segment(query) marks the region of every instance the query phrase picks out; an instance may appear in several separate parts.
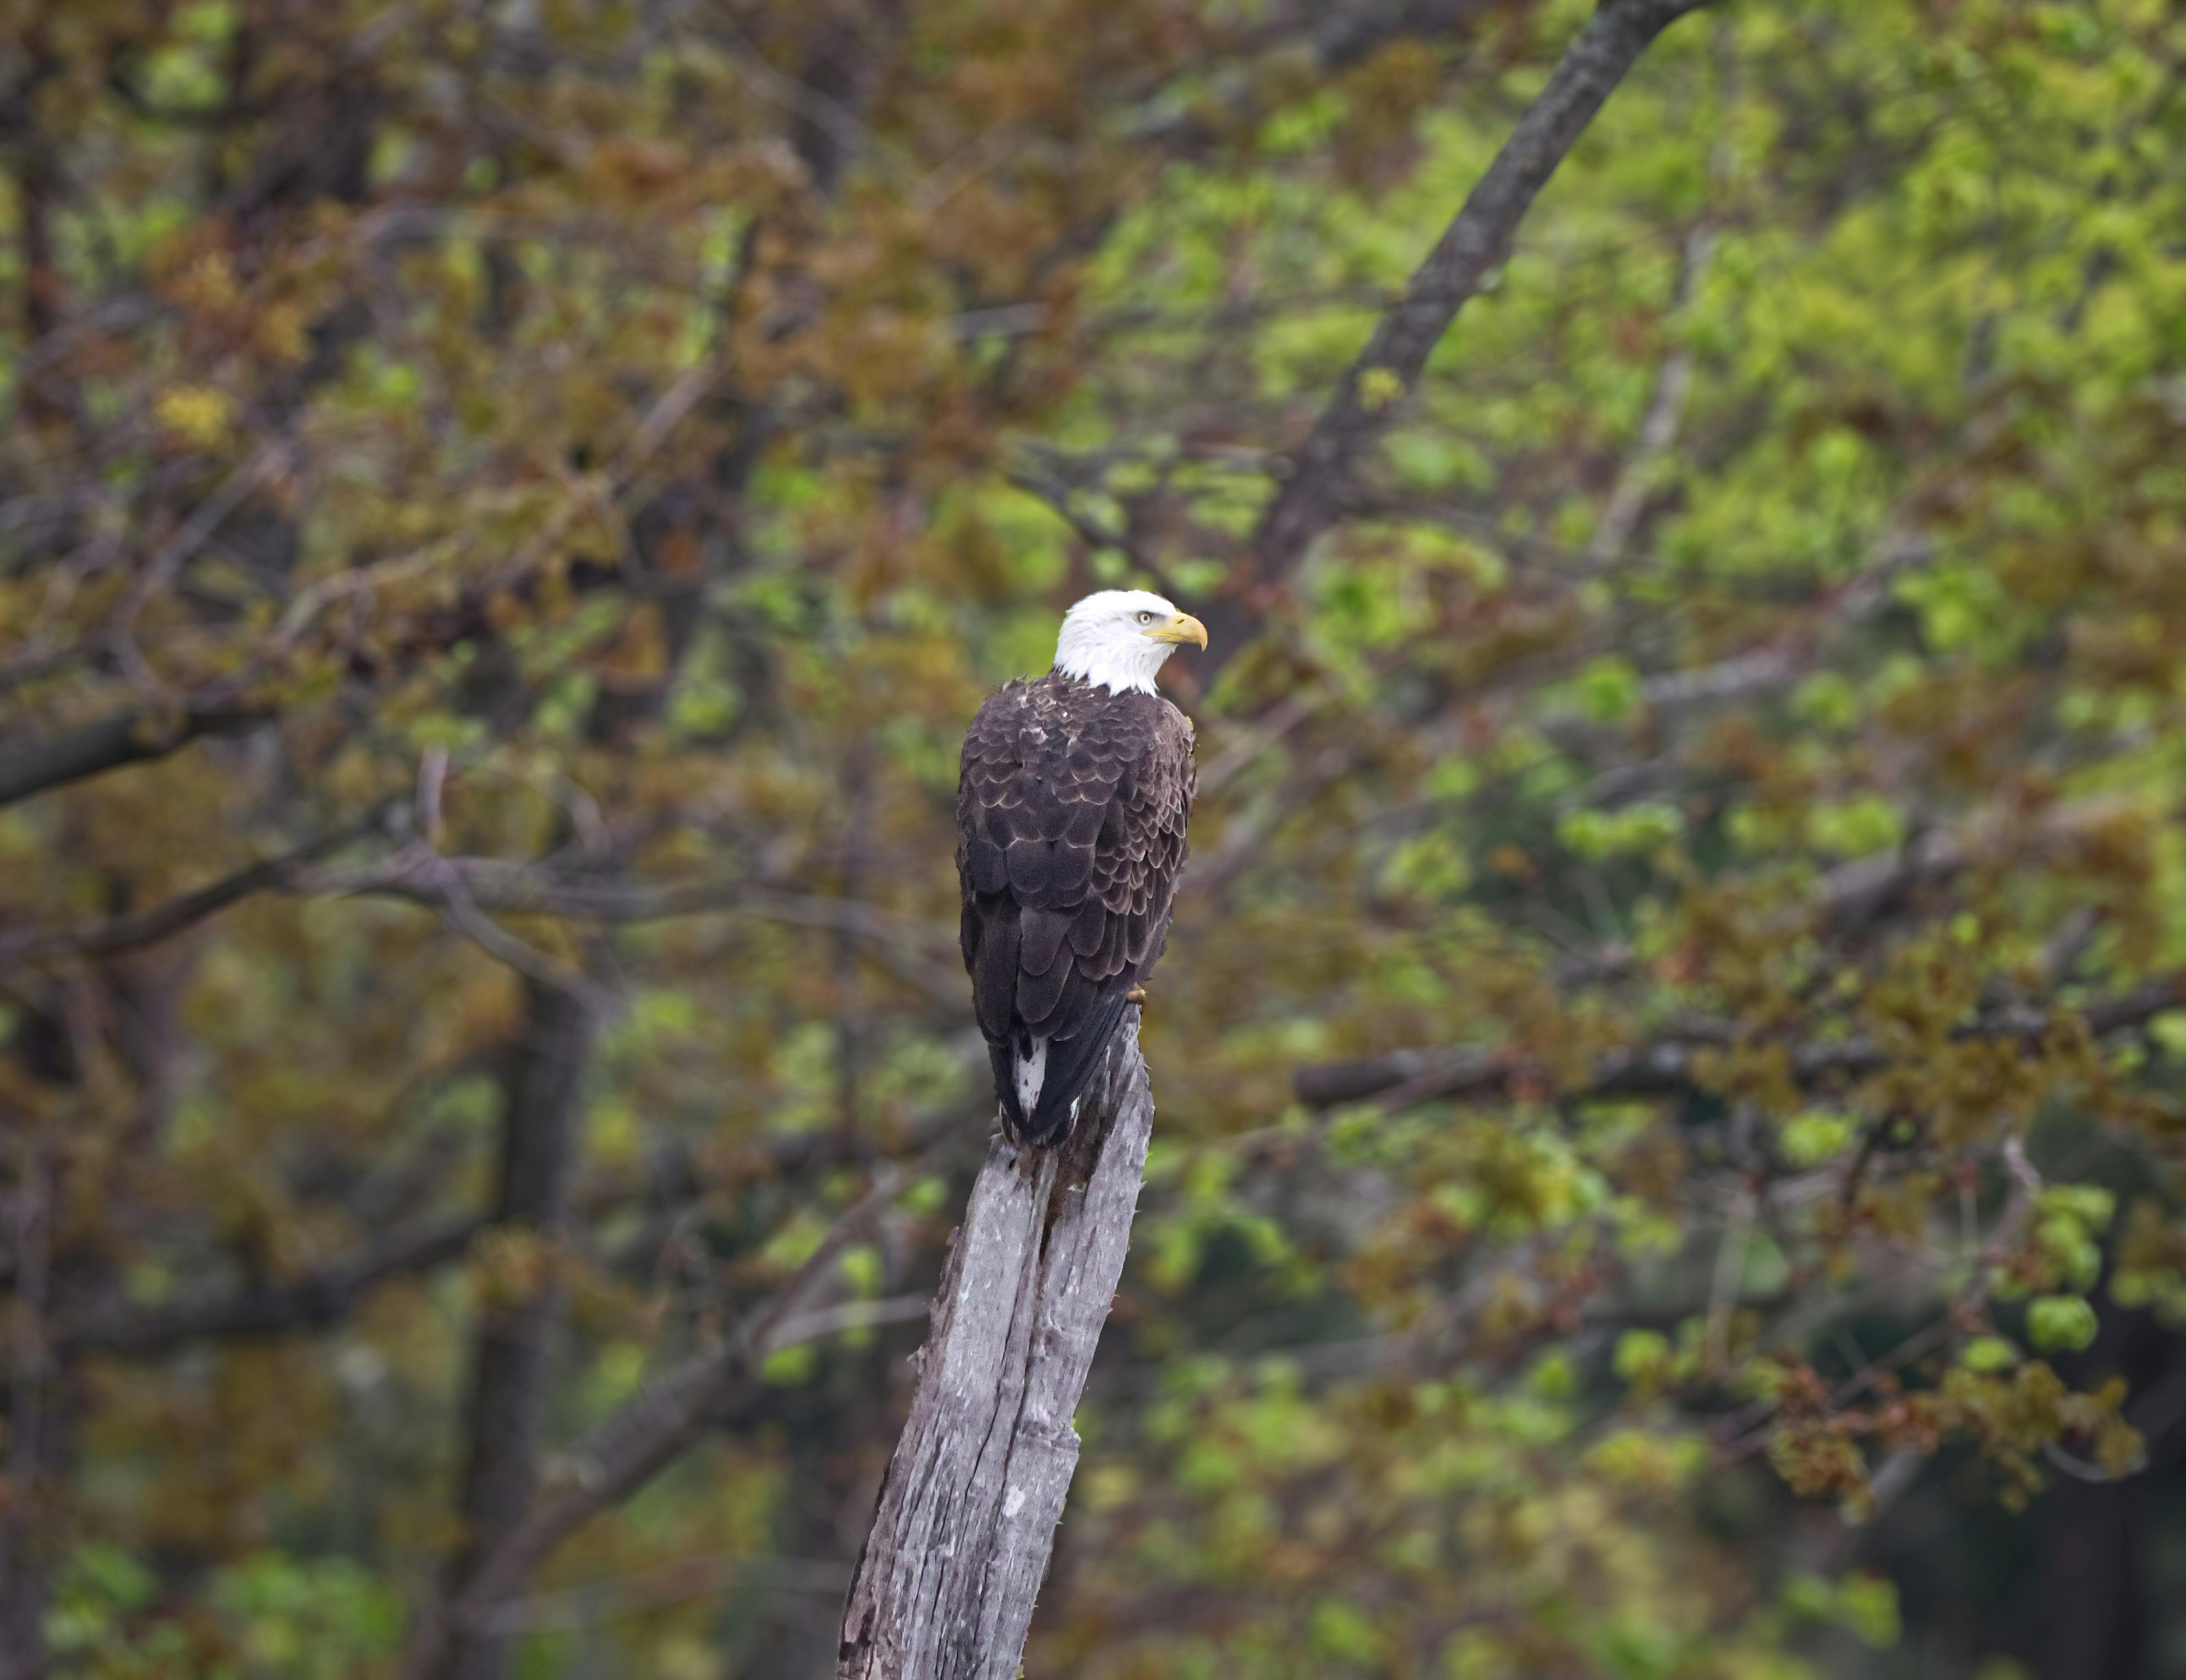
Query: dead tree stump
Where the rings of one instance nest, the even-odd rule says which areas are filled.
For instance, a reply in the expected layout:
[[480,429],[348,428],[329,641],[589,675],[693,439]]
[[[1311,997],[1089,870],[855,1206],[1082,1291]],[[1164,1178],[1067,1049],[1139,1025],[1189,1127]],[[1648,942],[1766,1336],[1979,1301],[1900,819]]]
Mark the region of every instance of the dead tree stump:
[[1124,1265],[1150,1137],[1153,1108],[1133,1008],[1085,1098],[1070,1137],[1058,1149],[1019,1149],[997,1136],[973,1189],[932,1306],[930,1337],[916,1358],[918,1388],[881,1489],[877,1513],[851,1587],[843,1627],[838,1680],[1013,1680],[1080,1448],[1072,1422]]

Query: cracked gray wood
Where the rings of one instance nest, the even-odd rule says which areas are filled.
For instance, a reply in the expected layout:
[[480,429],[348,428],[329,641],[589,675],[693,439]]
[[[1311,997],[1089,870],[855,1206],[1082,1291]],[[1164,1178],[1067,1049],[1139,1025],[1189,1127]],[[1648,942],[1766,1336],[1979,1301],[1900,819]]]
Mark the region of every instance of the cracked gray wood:
[[1070,1139],[1057,1151],[1018,1150],[997,1136],[972,1192],[934,1300],[928,1341],[916,1358],[919,1385],[888,1469],[844,1613],[839,1680],[1009,1680],[1015,1675],[1079,1451],[1072,1422],[1124,1265],[1151,1132],[1152,1104],[1134,1008],[1088,1094]]

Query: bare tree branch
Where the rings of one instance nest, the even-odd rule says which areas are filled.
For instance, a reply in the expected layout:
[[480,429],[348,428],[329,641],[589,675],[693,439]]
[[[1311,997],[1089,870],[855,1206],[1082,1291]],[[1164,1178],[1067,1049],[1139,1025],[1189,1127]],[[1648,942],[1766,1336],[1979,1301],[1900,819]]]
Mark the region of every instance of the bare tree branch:
[[21,930],[0,937],[0,968],[56,956],[102,958],[148,947],[177,935],[256,893],[290,884],[304,867],[356,836],[356,830],[324,837],[144,909],[69,927]]
[[843,933],[923,963],[952,963],[955,936],[947,928],[900,919],[870,903],[759,887],[741,879],[655,883],[628,876],[478,857],[449,857],[406,848],[384,862],[342,869],[315,867],[320,858],[369,834],[370,824],[360,824],[319,838],[144,909],[61,927],[16,929],[0,935],[0,968],[61,957],[100,958],[146,948],[178,935],[261,891],[280,891],[303,896],[395,897],[458,918],[457,931],[476,940],[482,914],[531,915],[635,924],[717,913]]
[[403,899],[446,913],[460,905],[464,917],[457,930],[476,939],[481,913],[593,919],[607,923],[636,924],[714,913],[846,934],[870,947],[902,980],[956,1010],[962,1002],[954,929],[899,917],[866,902],[763,887],[741,879],[653,884],[632,878],[482,857],[446,857],[432,853],[429,868],[412,855],[355,869],[301,872],[275,884],[289,891],[328,896],[367,896]]
[[1122,553],[1129,564],[1151,577],[1164,593],[1174,598],[1180,589],[1161,561],[1135,538],[1129,529],[1108,526],[1073,503],[1078,487],[1051,471],[1025,464],[1009,473],[1009,481],[1016,487],[1039,499],[1090,549],[1112,548]]
[[[1432,1052],[1410,1051],[1301,1066],[1292,1076],[1298,1100],[1316,1109],[1375,1098],[1389,1112],[1433,1100],[1501,1095],[1518,1082],[1552,1083],[1546,1069],[1531,1059],[1493,1050],[1460,1048]],[[1670,1095],[1701,1089],[1696,1065],[1701,1053],[1739,1042],[1734,1023],[1701,1020],[1644,1043],[1603,1055],[1584,1082],[1561,1093],[1572,1100]],[[2060,1022],[2077,1018],[2095,1038],[2144,1026],[2154,1016],[2186,1003],[2186,971],[2165,975],[2076,1009],[2017,1006],[1998,1010],[1964,1026],[1957,1036],[1964,1039],[2009,1039],[2035,1046]],[[1787,1049],[1788,1076],[1802,1088],[1867,1077],[1891,1065],[1892,1053],[1866,1038],[1795,1043]]]
[[152,595],[167,586],[259,485],[288,462],[293,447],[284,437],[265,442],[204,499],[143,566],[124,593],[106,634],[122,666],[143,687],[171,698],[173,693],[152,673],[134,639],[136,623]]
[[[1621,468],[1609,501],[1586,550],[1589,563],[1605,570],[1620,562],[1655,491],[1661,467],[1676,443],[1694,378],[1696,357],[1690,338],[1680,329],[1658,369],[1655,387],[1634,451]],[[1682,329],[1714,254],[1717,232],[1712,205],[1691,224],[1680,243],[1679,262],[1670,307],[1670,318]],[[1709,180],[1718,199],[1729,188],[1735,152],[1729,136],[1718,136],[1712,154]],[[1714,34],[1718,76],[1727,86],[1735,76],[1735,61],[1729,25],[1718,17]]]
[[64,1319],[55,1327],[54,1343],[65,1352],[89,1352],[142,1357],[163,1353],[183,1343],[205,1338],[268,1335],[339,1323],[373,1288],[395,1278],[418,1273],[462,1256],[487,1222],[475,1214],[434,1220],[398,1231],[355,1258],[302,1278],[269,1286],[193,1295],[151,1308],[111,1307]]
[[[1663,358],[1634,448],[1620,469],[1608,503],[1585,551],[1589,564],[1606,570],[1621,560],[1654,491],[1660,469],[1674,447],[1693,382],[1696,358],[1690,342],[1680,337]],[[1671,311],[1673,318],[1686,314],[1713,252],[1713,226],[1704,218],[1694,225],[1682,242]]]
[[[625,875],[589,872],[481,857],[452,857],[441,859],[475,907],[491,913],[591,919],[615,924],[672,919],[709,912],[728,912],[816,929],[843,930],[870,939],[915,941],[932,955],[954,958],[956,936],[949,927],[904,921],[868,903],[780,891],[739,879],[655,883]],[[438,908],[446,900],[446,881],[400,857],[382,863],[351,869],[312,871],[277,883],[299,892],[329,896],[367,896],[403,899]]]

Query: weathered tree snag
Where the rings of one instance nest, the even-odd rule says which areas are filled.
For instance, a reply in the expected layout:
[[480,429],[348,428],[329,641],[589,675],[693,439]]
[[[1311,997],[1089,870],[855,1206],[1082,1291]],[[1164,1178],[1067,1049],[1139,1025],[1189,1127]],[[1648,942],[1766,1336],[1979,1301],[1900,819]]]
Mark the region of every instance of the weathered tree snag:
[[1070,1139],[1057,1151],[1020,1151],[997,1136],[974,1188],[933,1302],[928,1341],[916,1357],[919,1385],[887,1474],[844,1613],[838,1680],[1012,1680],[1079,1452],[1072,1422],[1124,1261],[1150,1136],[1153,1109],[1134,1008],[1088,1094]]

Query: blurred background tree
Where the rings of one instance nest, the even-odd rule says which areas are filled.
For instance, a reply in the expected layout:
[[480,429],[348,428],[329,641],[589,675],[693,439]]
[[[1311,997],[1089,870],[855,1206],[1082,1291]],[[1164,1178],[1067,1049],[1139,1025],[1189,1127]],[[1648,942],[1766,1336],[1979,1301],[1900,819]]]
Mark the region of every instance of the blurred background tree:
[[[988,1123],[984,1062],[954,950],[954,752],[984,691],[1046,664],[1061,608],[1096,586],[1158,587],[1217,627],[1213,660],[1169,671],[1200,732],[1197,850],[1146,1032],[1161,1115],[1132,1261],[1079,1424],[1088,1441],[1027,1672],[1090,1676],[2160,1677],[2186,1670],[2186,853],[2176,824],[2186,744],[2186,14],[2171,0],[1742,0],[1674,24],[1609,101],[1418,382],[1354,358],[1593,8],[1578,0],[4,0],[0,50],[0,1283],[6,1289],[0,1672],[22,1677],[379,1677],[450,1594],[501,1570],[438,1676],[822,1676],[933,1278]],[[1277,499],[1331,398],[1377,431],[1303,542]],[[877,1217],[840,1224],[885,1169],[909,1187]]]

